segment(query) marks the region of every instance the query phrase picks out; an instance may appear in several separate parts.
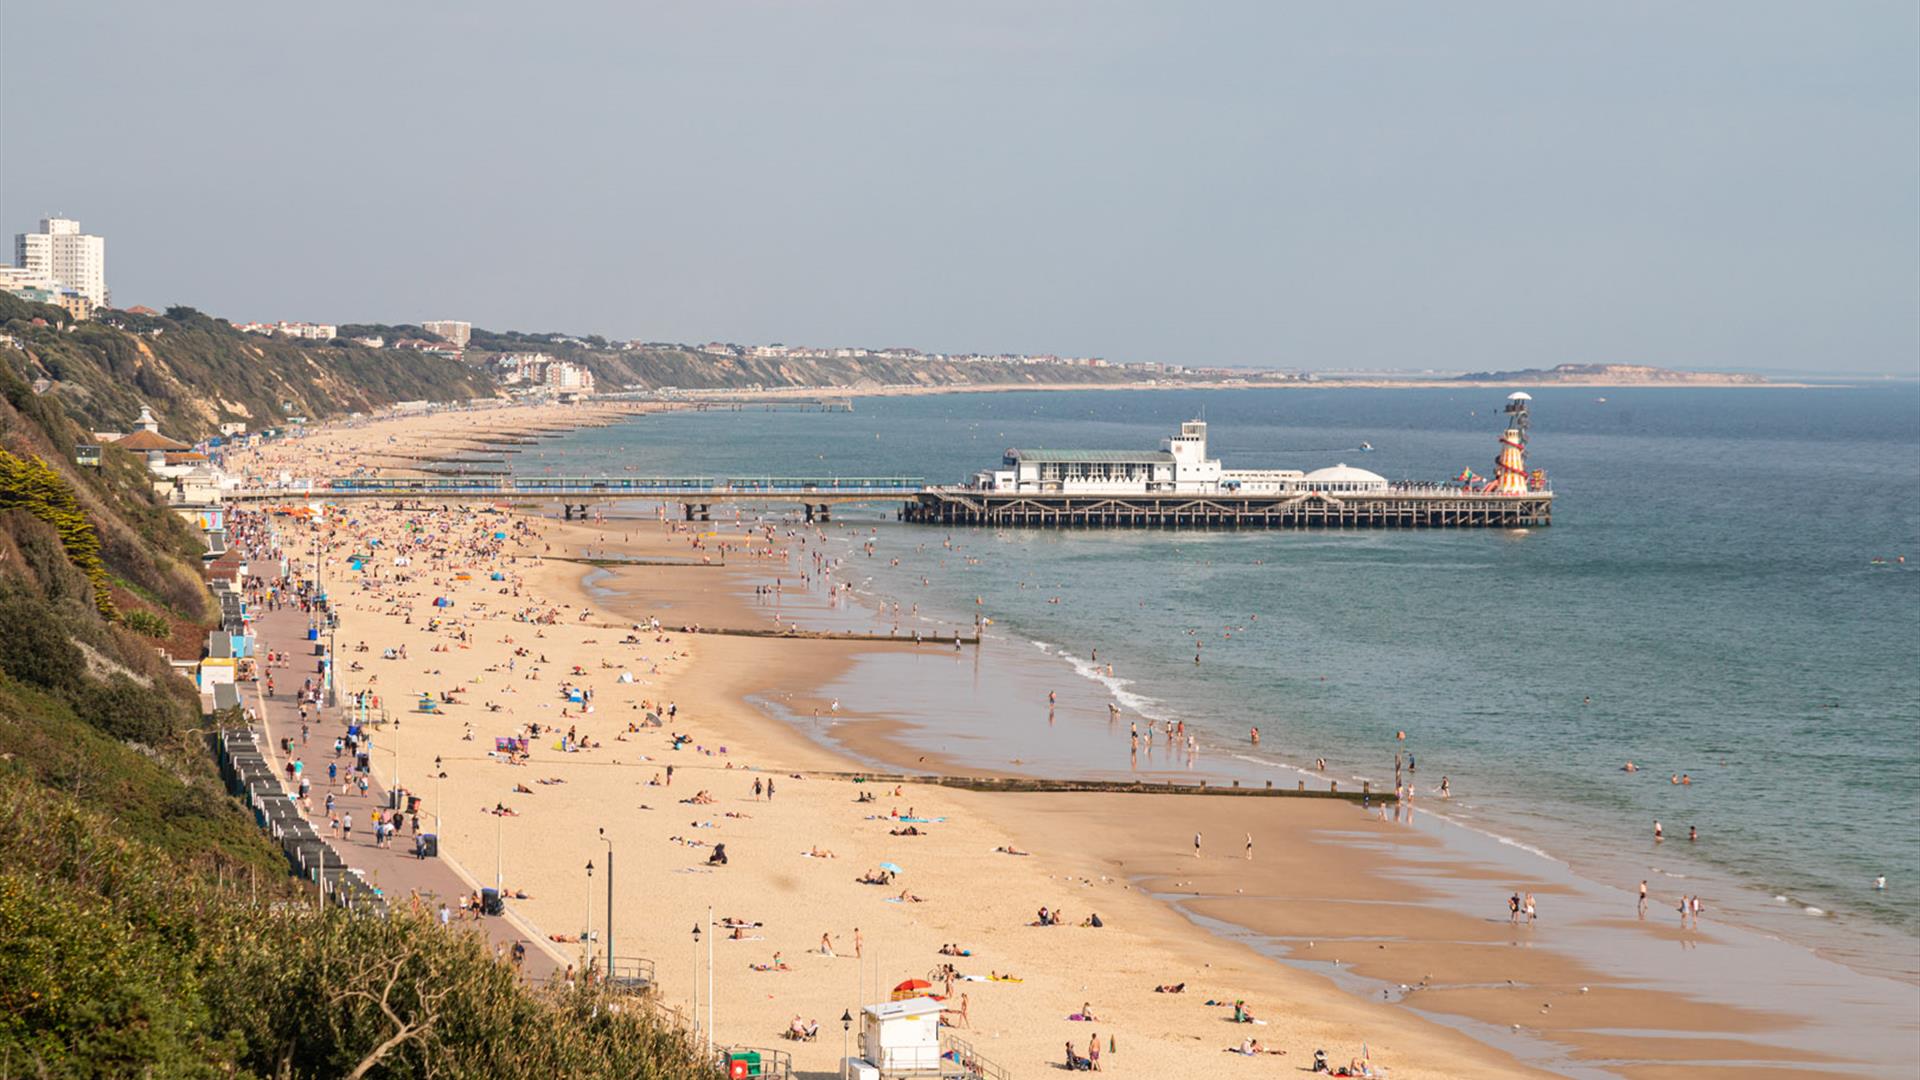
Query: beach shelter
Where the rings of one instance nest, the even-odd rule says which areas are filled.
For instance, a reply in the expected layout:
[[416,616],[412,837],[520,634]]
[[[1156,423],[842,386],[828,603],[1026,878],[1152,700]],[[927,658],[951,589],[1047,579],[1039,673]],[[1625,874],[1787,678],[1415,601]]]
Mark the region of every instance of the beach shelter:
[[904,873],[903,869],[895,863],[891,862],[883,862],[879,864],[879,868],[896,874]]

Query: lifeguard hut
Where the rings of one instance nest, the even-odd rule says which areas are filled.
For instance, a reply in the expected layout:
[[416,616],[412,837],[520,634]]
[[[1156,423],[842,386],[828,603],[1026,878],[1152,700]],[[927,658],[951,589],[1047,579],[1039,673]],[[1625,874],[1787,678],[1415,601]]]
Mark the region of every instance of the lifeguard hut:
[[942,1002],[929,996],[917,996],[864,1007],[858,1057],[848,1057],[842,1062],[841,1080],[1009,1080],[1004,1069],[980,1057],[968,1043],[941,1028]]
[[929,997],[914,997],[863,1007],[859,1058],[846,1059],[844,1074],[855,1080],[890,1080],[894,1078],[937,1077],[941,1074],[942,1055],[939,1023],[942,1004]]

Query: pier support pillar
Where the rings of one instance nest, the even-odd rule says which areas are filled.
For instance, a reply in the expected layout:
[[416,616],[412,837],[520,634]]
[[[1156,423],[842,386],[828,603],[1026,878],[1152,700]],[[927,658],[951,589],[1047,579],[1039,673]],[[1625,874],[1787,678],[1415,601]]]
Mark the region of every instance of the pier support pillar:
[[821,522],[826,522],[831,520],[830,511],[830,505],[822,503],[818,507],[814,518]]

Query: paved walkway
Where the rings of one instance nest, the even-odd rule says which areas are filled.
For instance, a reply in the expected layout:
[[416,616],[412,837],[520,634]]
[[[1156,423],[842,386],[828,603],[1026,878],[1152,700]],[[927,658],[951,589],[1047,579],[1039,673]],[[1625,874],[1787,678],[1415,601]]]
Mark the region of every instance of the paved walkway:
[[[444,901],[458,923],[460,896],[476,894],[483,886],[451,857],[421,859],[414,857],[412,829],[402,829],[385,849],[373,844],[372,811],[387,806],[388,794],[374,773],[366,796],[344,781],[348,757],[339,758],[341,781],[333,789],[336,813],[351,814],[355,832],[349,841],[329,831],[324,799],[330,788],[325,772],[333,758],[333,740],[347,735],[346,708],[323,708],[308,720],[309,733],[303,746],[297,696],[300,684],[316,671],[312,645],[306,638],[308,616],[295,608],[260,614],[255,620],[256,652],[283,651],[289,655],[286,666],[273,669],[278,697],[266,698],[263,678],[252,687],[267,754],[284,782],[287,759],[279,740],[292,739],[293,756],[302,759],[304,774],[311,782],[309,821],[348,865],[363,872],[366,882],[381,890],[391,908],[402,909],[417,895],[424,910],[435,911]],[[544,933],[513,911],[510,900],[505,917],[480,917],[476,924],[496,946],[509,951],[517,941],[527,944],[522,976],[540,982],[575,961],[562,945],[548,941]],[[422,822],[430,823],[432,811],[423,795]]]

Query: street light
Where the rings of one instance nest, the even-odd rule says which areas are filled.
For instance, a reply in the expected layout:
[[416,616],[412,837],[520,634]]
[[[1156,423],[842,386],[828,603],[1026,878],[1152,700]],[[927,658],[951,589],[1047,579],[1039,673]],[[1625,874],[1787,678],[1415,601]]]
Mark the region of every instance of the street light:
[[716,925],[714,919],[712,906],[709,904],[708,919],[708,955],[707,959],[708,993],[707,1005],[708,1015],[706,1038],[708,1055],[711,1056],[715,1022],[715,997],[713,951]]
[[701,937],[701,926],[696,922],[692,929],[693,954],[692,977],[692,1002],[691,1013],[695,1036],[698,1037],[701,1030],[699,1011],[699,948]]
[[844,1080],[847,1070],[847,1062],[850,1057],[850,1031],[852,1020],[849,1010],[844,1010],[841,1019],[843,1030],[842,1076]]
[[435,833],[438,838],[441,834],[442,819],[441,814],[441,783],[447,776],[442,764],[442,759],[437,755],[434,762],[436,784],[435,788],[434,807]]
[[607,965],[607,974],[610,978],[614,973],[614,941],[612,915],[614,906],[613,845],[611,838],[607,837],[603,827],[598,830],[600,838],[607,846],[606,866],[607,900],[604,954]]

